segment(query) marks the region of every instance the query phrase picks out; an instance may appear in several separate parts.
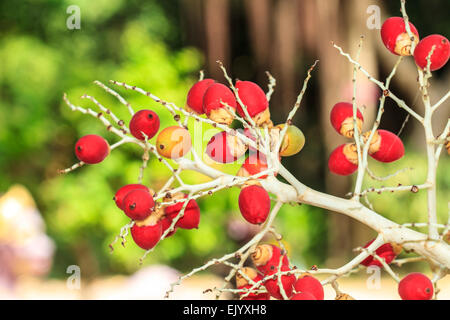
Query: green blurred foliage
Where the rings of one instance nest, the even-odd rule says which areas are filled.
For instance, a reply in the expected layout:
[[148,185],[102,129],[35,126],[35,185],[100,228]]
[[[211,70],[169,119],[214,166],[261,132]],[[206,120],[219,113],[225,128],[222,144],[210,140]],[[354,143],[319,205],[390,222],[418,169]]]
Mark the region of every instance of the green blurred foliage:
[[[427,212],[427,192],[425,188],[416,193],[410,191],[386,192],[379,194],[371,192],[368,196],[368,200],[372,204],[374,209],[382,215],[400,224],[415,222],[427,222],[428,217]],[[423,153],[407,152],[414,148],[411,146],[410,148],[406,147],[406,156],[400,160],[390,164],[386,164],[370,159],[369,166],[377,177],[386,177],[397,172],[399,173],[383,181],[379,181],[366,177],[363,189],[372,188],[379,188],[383,186],[412,185],[418,185],[426,182],[427,168],[427,158]],[[446,201],[450,192],[450,164],[444,149],[437,172],[437,207],[438,223],[446,224],[448,216],[448,204]],[[427,230],[422,228],[421,231]]]

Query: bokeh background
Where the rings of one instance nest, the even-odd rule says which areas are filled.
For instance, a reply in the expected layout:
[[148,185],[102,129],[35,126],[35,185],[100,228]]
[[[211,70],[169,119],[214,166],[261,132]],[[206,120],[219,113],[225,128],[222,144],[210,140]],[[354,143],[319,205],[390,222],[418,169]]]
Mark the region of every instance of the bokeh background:
[[[230,189],[198,201],[202,211],[200,228],[195,231],[182,230],[160,244],[140,267],[139,259],[144,252],[130,240],[123,249],[118,242],[112,255],[108,246],[128,221],[111,199],[120,185],[136,182],[141,161],[141,151],[133,146],[124,146],[115,151],[100,165],[88,166],[64,176],[57,175],[58,169],[69,167],[76,162],[72,146],[81,135],[93,133],[102,135],[112,143],[118,140],[96,119],[73,112],[63,103],[62,96],[65,91],[74,104],[94,108],[92,102],[79,98],[84,94],[95,96],[102,104],[112,109],[122,120],[130,117],[120,103],[93,84],[94,79],[107,83],[111,79],[136,85],[180,106],[184,106],[187,92],[203,69],[207,76],[224,83],[225,79],[216,62],[221,59],[233,78],[254,81],[267,89],[267,70],[278,80],[270,106],[275,124],[284,121],[298,94],[307,70],[316,59],[320,60],[294,122],[307,136],[306,146],[299,155],[282,160],[296,177],[313,188],[342,197],[351,189],[353,179],[329,175],[326,164],[330,151],[343,141],[329,124],[329,111],[336,102],[350,100],[352,91],[351,74],[352,68],[329,42],[333,41],[355,55],[360,35],[365,35],[361,62],[376,78],[385,79],[397,59],[383,47],[378,29],[368,29],[367,22],[373,12],[367,11],[371,4],[381,8],[381,23],[389,16],[400,15],[398,1],[334,0],[96,0],[58,0],[10,1],[0,0],[0,196],[0,233],[0,286],[15,296],[28,297],[24,291],[17,291],[22,281],[39,276],[43,282],[27,282],[30,290],[41,290],[39,286],[66,281],[68,265],[78,265],[81,270],[84,287],[101,279],[118,276],[125,279],[146,267],[165,266],[184,272],[238,248],[256,231],[241,219],[237,205],[238,188]],[[373,238],[374,232],[349,218],[304,205],[296,207],[285,205],[277,217],[276,228],[282,233],[292,261],[300,267],[320,266],[337,267],[355,254],[352,250]],[[386,181],[367,180],[366,186],[421,184],[426,177],[426,161],[423,151],[423,134],[413,120],[405,122],[407,114],[389,100],[380,127],[400,134],[406,146],[406,157],[389,166],[370,161],[370,168],[379,176],[388,175],[402,168],[411,168]],[[379,213],[400,223],[426,220],[426,193],[405,193],[371,195],[367,198]],[[422,1],[407,2],[408,14],[422,37],[434,33],[450,36],[449,1]],[[408,58],[402,63],[391,89],[420,113],[423,109],[416,88],[416,72],[413,60]],[[358,77],[357,103],[363,108],[367,129],[374,116],[380,91],[363,77]],[[438,200],[439,222],[447,220],[447,203],[450,192],[450,160],[443,154],[438,171]],[[160,106],[135,93],[117,89],[136,109],[151,108],[159,112],[163,126],[171,125],[174,121]],[[143,179],[150,186],[162,186],[170,173],[153,157]],[[433,73],[431,94],[434,100],[448,90],[450,73],[447,67]],[[81,29],[69,30],[66,25],[69,5],[78,5],[81,11]],[[441,131],[450,113],[448,102],[435,117],[435,135]],[[228,269],[215,266],[206,277],[223,276]],[[206,179],[189,173],[185,178],[192,182]],[[415,264],[415,270],[422,268],[425,264]],[[225,169],[232,171],[237,167],[230,166]]]

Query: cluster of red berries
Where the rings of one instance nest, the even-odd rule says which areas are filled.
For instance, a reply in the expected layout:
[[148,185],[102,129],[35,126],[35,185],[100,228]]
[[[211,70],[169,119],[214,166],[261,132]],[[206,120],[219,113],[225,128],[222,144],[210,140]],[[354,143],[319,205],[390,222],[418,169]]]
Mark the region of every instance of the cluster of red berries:
[[180,216],[174,226],[174,229],[168,233],[166,237],[173,235],[178,228],[189,229],[198,228],[200,220],[200,210],[196,201],[192,199],[188,201],[182,216],[181,211],[184,206],[186,195],[182,193],[177,193],[172,196],[169,192],[162,200],[167,202],[172,201],[176,203],[170,205],[164,206],[154,201],[153,197],[154,191],[141,184],[129,184],[120,188],[114,196],[114,200],[118,208],[122,210],[127,216],[135,222],[131,230],[131,234],[133,239],[138,246],[146,250],[153,248],[159,241],[166,230],[172,225],[173,221],[180,213]]
[[[129,184],[119,189],[115,196],[116,205],[130,218],[136,222],[131,230],[134,241],[142,248],[149,249],[155,246],[162,234],[171,224],[182,208],[186,195],[182,194],[171,195],[166,201],[179,201],[175,205],[163,207],[153,200],[153,191],[140,184]],[[200,115],[204,114],[213,121],[228,125],[232,122],[236,112],[245,119],[246,115],[233,92],[226,86],[211,79],[205,79],[194,84],[188,93],[186,108]],[[132,116],[129,124],[130,134],[140,141],[146,141],[156,136],[156,149],[159,155],[171,159],[177,159],[187,154],[192,146],[191,138],[187,129],[177,126],[170,126],[160,131],[160,121],[158,116],[153,110],[140,110]],[[249,155],[236,175],[246,177],[267,170],[268,166],[265,156],[254,148],[244,143],[235,135],[223,131],[212,137],[206,148],[206,154],[215,161],[221,163],[234,162],[249,151]],[[280,133],[284,124],[274,127],[270,119],[269,104],[264,91],[256,84],[249,81],[237,81],[236,87],[240,101],[246,106],[247,113],[258,127],[267,127]],[[256,180],[243,185],[239,200],[239,206],[244,219],[253,224],[262,224],[267,218],[271,206],[269,194]],[[75,147],[75,153],[79,160],[87,164],[100,163],[110,154],[109,142],[97,135],[86,135],[78,140]],[[279,151],[279,156],[290,156],[299,152],[304,146],[305,138],[301,130],[291,124],[287,129]],[[198,227],[200,215],[199,208],[195,200],[190,200],[181,218],[176,222],[175,227],[190,229]],[[248,128],[242,133],[253,141],[257,140]],[[265,179],[267,175],[259,177]]]
[[414,35],[413,39],[408,35],[404,19],[400,17],[389,17],[383,24],[381,28],[381,37],[384,44],[388,50],[397,55],[406,56],[410,56],[412,43],[414,42],[416,46],[413,53],[415,62],[421,69],[426,70],[428,61],[426,61],[434,46],[434,50],[430,58],[430,71],[434,71],[443,67],[449,59],[450,55],[450,44],[447,38],[438,34],[433,34],[426,37],[419,41],[419,33],[413,24],[409,23],[410,32]]
[[[131,231],[132,238],[138,246],[146,250],[153,248],[159,241],[164,232],[169,228],[182,209],[186,195],[182,193],[172,195],[168,192],[163,201],[169,202],[174,201],[174,205],[163,206],[153,200],[154,191],[141,184],[129,184],[119,188],[114,197],[115,203],[129,218],[135,221]],[[189,132],[184,128],[177,126],[170,126],[160,131],[156,140],[156,149],[161,156],[172,159],[180,158],[191,150],[191,140]],[[86,135],[79,139],[75,146],[75,153],[79,160],[87,164],[95,164],[104,160],[110,151],[109,145],[105,139],[97,135]],[[141,110],[134,114],[129,124],[130,132],[135,138],[144,141],[152,138],[158,133],[160,126],[159,116],[153,110]],[[190,200],[187,205],[182,216],[177,221],[172,231],[166,235],[170,236],[179,228],[190,229],[198,227],[200,218],[200,210],[195,200]]]
[[[400,138],[390,131],[379,129],[372,134],[370,130],[362,135],[365,142],[372,136],[368,151],[370,156],[378,161],[387,163],[395,161],[404,156],[404,146]],[[333,150],[329,157],[328,166],[331,172],[341,175],[349,175],[355,172],[358,168],[358,160],[357,147],[356,143],[347,143],[339,146]],[[330,114],[330,120],[332,125],[338,133],[348,138],[353,137],[354,133],[353,104],[346,102],[341,102],[334,105]],[[360,133],[364,119],[362,113],[357,108],[356,118],[357,129]]]
[[[247,120],[246,113],[238,102],[238,97],[242,104],[246,106],[247,114],[254,122],[257,127],[267,127],[270,131],[274,130],[279,134],[284,127],[284,123],[274,127],[270,118],[269,103],[264,92],[257,84],[250,81],[237,81],[235,87],[238,93],[236,97],[230,88],[211,79],[205,79],[195,83],[189,91],[186,105],[187,109],[200,115],[205,114],[209,119],[222,124],[230,125],[234,119],[236,110],[240,117]],[[244,156],[248,150],[249,154],[238,171],[237,176],[246,177],[255,175],[268,169],[265,155],[241,140],[235,131],[231,132],[222,131],[213,136],[208,143],[205,151],[209,158],[218,163],[232,163]],[[257,182],[253,181],[243,185],[239,198],[239,206],[244,219],[253,224],[261,224],[265,221],[270,211],[270,198],[266,190]],[[291,156],[300,152],[305,143],[305,137],[301,130],[290,124],[287,129],[280,147],[279,156]],[[247,128],[244,130],[240,129],[236,130],[253,141],[257,140],[251,130]],[[265,179],[268,175],[262,175],[259,179]]]
[[[176,159],[182,157],[190,151],[191,147],[191,138],[189,132],[184,128],[177,126],[170,126],[160,131],[156,140],[156,149],[161,156],[172,159]],[[100,136],[96,135],[86,135],[79,139],[75,146],[75,154],[79,160],[87,164],[96,164],[102,162],[108,155],[110,150],[108,142]],[[160,127],[160,121],[158,116],[153,110],[141,110],[133,115],[129,125],[131,134],[137,139],[142,141],[151,139],[157,134]]]
[[[252,254],[251,258],[255,268],[246,267],[239,270],[247,276],[245,277],[238,272],[236,276],[236,288],[250,290],[253,286],[248,280],[249,279],[256,283],[267,277],[269,278],[262,283],[267,292],[261,293],[251,293],[241,299],[246,300],[267,300],[271,297],[280,300],[284,298],[279,284],[280,280],[283,289],[287,297],[291,300],[324,300],[324,291],[321,282],[308,273],[304,273],[297,278],[294,274],[289,274],[288,272],[292,270],[289,266],[289,260],[283,251],[277,246],[270,244],[263,244],[258,246]],[[287,275],[281,275],[279,280],[277,274],[279,272],[287,272]],[[247,291],[241,291],[240,296],[246,295]],[[253,288],[255,290],[261,289],[259,288]]]

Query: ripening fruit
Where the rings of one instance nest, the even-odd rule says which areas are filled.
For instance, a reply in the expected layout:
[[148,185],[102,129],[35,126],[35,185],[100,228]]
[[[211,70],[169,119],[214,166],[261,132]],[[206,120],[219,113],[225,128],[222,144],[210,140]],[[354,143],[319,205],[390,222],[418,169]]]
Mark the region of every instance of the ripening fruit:
[[148,190],[140,189],[134,189],[129,192],[123,199],[123,209],[126,215],[130,218],[134,220],[143,220],[147,218],[152,212],[154,208],[155,204],[152,196]]
[[409,274],[402,279],[399,283],[398,288],[398,292],[402,300],[429,300],[432,298],[434,291],[433,285],[430,279],[422,273],[415,272]]
[[278,270],[279,263],[280,261],[280,257],[283,256],[282,261],[282,266],[289,266],[289,262],[287,256],[284,254],[282,255],[281,249],[275,245],[267,244],[263,244],[257,246],[255,250],[251,255],[251,259],[258,270],[264,274],[271,274],[273,271]]
[[298,292],[300,293],[293,294],[290,298],[290,300],[318,300],[315,297],[315,296],[308,292]]
[[309,274],[308,273],[304,273],[298,278],[294,284],[294,288],[297,293],[301,292],[303,293],[307,293],[311,294],[314,298],[314,300],[324,300],[324,291],[320,281],[315,278]]
[[[250,289],[253,285],[248,282],[248,281],[241,273],[237,272],[236,275],[236,285],[237,289]],[[239,269],[249,278],[255,282],[259,282],[262,278],[257,272],[254,268],[246,267]],[[241,300],[270,300],[270,294],[268,293],[251,293]],[[247,293],[243,292],[238,294],[242,295],[241,296]],[[259,289],[257,286],[255,290]]]
[[149,139],[153,138],[159,130],[160,125],[160,121],[158,115],[154,111],[150,110],[141,110],[134,114],[131,120],[129,125],[131,134],[136,138],[140,140],[145,140],[145,135]]
[[206,91],[211,85],[215,83],[215,80],[211,79],[206,79],[199,81],[193,85],[189,91],[187,96],[186,109],[191,110],[199,114],[204,114],[203,105],[203,98]]
[[[264,285],[271,296],[279,300],[283,300],[283,297],[279,286],[278,277],[274,279],[265,280]],[[293,285],[295,282],[295,275],[292,274],[288,275],[281,275],[281,282],[286,295],[289,299],[293,292]],[[290,271],[289,267],[284,264],[281,268],[281,272]],[[276,270],[269,274],[275,274],[278,270],[278,265]]]
[[345,176],[354,173],[358,168],[358,159],[357,155],[356,146],[354,143],[348,143],[339,146],[331,153],[329,158],[328,165],[330,171],[336,174]]
[[[256,126],[262,126],[263,124],[272,125],[270,118],[269,103],[264,92],[256,83],[249,81],[237,81],[235,86],[238,91],[238,95],[241,101],[246,108],[249,115],[255,122]],[[240,117],[246,119],[245,113],[240,104],[238,102],[237,107],[237,111]]]
[[[401,17],[389,17],[383,24],[381,28],[381,37],[384,44],[388,50],[397,55],[406,56],[411,55],[411,46],[412,42],[406,30],[405,25],[405,20]],[[414,40],[416,44],[419,40],[419,35],[417,30],[413,24],[409,22],[410,31],[415,35]]]
[[[237,176],[245,177],[249,177],[250,176],[255,175],[268,169],[268,165],[267,164],[265,155],[259,152],[257,152],[249,155],[244,162],[239,170],[237,174]],[[263,179],[267,178],[268,175],[264,175],[259,177],[259,179]]]
[[116,193],[113,199],[115,202],[118,208],[119,208],[124,211],[123,200],[128,193],[133,190],[138,189],[147,190],[145,191],[149,192],[149,188],[141,184],[127,184],[129,185],[122,186]]
[[109,145],[107,141],[103,137],[96,135],[85,135],[78,140],[75,146],[75,152],[78,159],[83,162],[87,164],[94,164],[99,163],[105,159],[108,155],[110,151]]
[[435,48],[430,58],[431,63],[430,66],[430,71],[434,71],[440,69],[446,64],[449,59],[450,55],[450,45],[449,40],[445,37],[441,35],[437,34],[433,34],[426,37],[421,40],[417,45],[414,51],[414,58],[417,65],[424,70],[426,69],[428,63],[427,58],[432,49],[433,45]]
[[187,154],[190,150],[192,146],[191,141],[191,137],[187,129],[177,126],[171,126],[162,130],[158,135],[156,142],[156,147],[159,154],[164,157],[172,159],[177,159],[182,157]]
[[209,119],[222,124],[230,125],[234,118],[233,112],[226,109],[224,105],[225,104],[235,110],[237,105],[236,99],[232,91],[226,86],[219,83],[215,83],[210,85],[206,91],[203,98],[203,110]]
[[[194,199],[190,199],[184,211],[183,215],[174,226],[185,229],[189,229],[198,228],[200,220],[200,209],[197,203]],[[164,201],[167,202],[175,200],[178,200],[181,202],[165,207],[165,215],[171,220],[175,219],[182,209],[184,205],[184,201],[180,200],[187,198],[187,195],[181,193],[177,193],[170,198],[164,198]]]
[[242,142],[236,135],[232,135],[224,131],[218,133],[211,138],[207,145],[206,150],[207,155],[212,159],[217,162],[224,163],[228,163],[233,162],[244,155],[247,150],[247,145]]
[[[305,137],[303,133],[300,129],[293,125],[289,125],[280,148],[279,155],[282,156],[291,156],[296,154],[301,151],[305,144]],[[280,124],[276,126],[281,132],[285,124]]]
[[[353,105],[350,103],[344,102],[340,102],[334,105],[330,113],[330,120],[332,125],[338,133],[348,138],[352,138],[354,135],[353,112]],[[357,109],[356,118],[357,127],[359,132],[361,132],[362,126],[364,119],[362,114],[359,109]]]
[[240,193],[238,202],[241,214],[247,221],[253,224],[260,224],[265,222],[270,212],[270,208],[271,204],[269,195],[266,190],[262,187],[257,185],[251,185],[243,188]]
[[153,224],[146,224],[149,222],[141,222],[143,223],[136,222],[131,229],[131,234],[133,239],[137,245],[143,249],[148,250],[152,249],[159,241],[162,235],[162,225],[160,221],[156,222],[153,222]]
[[[404,147],[403,143],[399,137],[393,133],[389,131],[381,129],[376,131],[372,138],[369,148],[369,155],[378,161],[387,163],[392,162],[398,160],[403,157],[404,153]],[[370,131],[364,134],[364,138],[366,141],[369,137]]]
[[[389,243],[385,243],[375,250],[375,254],[381,258],[383,258],[387,264],[390,264],[396,257],[400,253],[402,249],[401,245],[393,244]],[[367,267],[370,266],[375,266],[382,267],[382,265],[380,261],[376,259],[371,255],[361,262],[361,264]],[[363,247],[366,248],[374,241],[374,239],[370,241]]]

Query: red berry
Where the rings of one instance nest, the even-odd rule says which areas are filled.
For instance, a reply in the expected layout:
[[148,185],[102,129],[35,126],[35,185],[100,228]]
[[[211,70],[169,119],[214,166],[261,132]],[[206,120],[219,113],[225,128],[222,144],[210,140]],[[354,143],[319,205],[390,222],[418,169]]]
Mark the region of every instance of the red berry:
[[428,62],[427,58],[432,49],[433,45],[435,48],[430,58],[431,63],[430,66],[430,71],[434,71],[440,69],[446,64],[449,59],[450,55],[450,45],[449,40],[445,37],[441,35],[437,34],[433,34],[426,37],[421,40],[417,45],[414,52],[414,58],[417,65],[421,68],[425,70]]
[[[184,211],[183,217],[178,220],[175,226],[181,228],[185,229],[189,229],[198,228],[200,220],[200,209],[197,203],[194,199],[190,199]],[[170,219],[175,219],[182,209],[184,205],[184,201],[180,201],[188,196],[182,193],[178,193],[170,198],[168,201],[173,200],[179,200],[180,202],[166,207],[165,212],[166,216]]]
[[224,131],[216,134],[211,139],[208,143],[206,148],[206,152],[210,158],[217,162],[224,163],[230,163],[235,161],[239,158],[244,155],[247,149],[247,145],[246,145],[235,135],[228,134],[228,133]]
[[208,118],[219,123],[230,125],[234,118],[234,117],[229,111],[225,109],[223,103],[227,105],[233,109],[236,109],[237,104],[236,99],[232,91],[226,86],[219,83],[215,83],[209,86],[204,95],[203,100],[203,110]]
[[315,296],[308,292],[300,292],[295,294],[290,297],[290,300],[318,300],[315,297]]
[[140,140],[145,140],[144,133],[147,137],[148,140],[154,137],[158,131],[160,126],[160,121],[158,115],[154,111],[150,110],[141,110],[134,114],[130,122],[130,131],[132,135],[136,138]]
[[76,142],[75,148],[75,152],[78,159],[83,162],[87,164],[94,164],[99,163],[105,159],[108,155],[110,150],[108,142],[102,137],[97,135],[85,135]]
[[268,244],[263,244],[257,246],[255,250],[251,255],[251,259],[258,270],[264,274],[270,274],[274,271],[278,270],[278,268],[281,256],[282,256],[282,266],[289,266],[289,262],[287,256],[280,253],[282,253],[280,248],[274,245]]
[[312,276],[306,273],[298,278],[294,285],[294,288],[297,293],[301,292],[304,293],[308,293],[314,296],[314,300],[324,300],[324,292],[323,287],[321,284],[321,282]]
[[398,292],[402,300],[429,300],[432,298],[434,291],[433,285],[429,278],[421,273],[415,272],[409,274],[402,279],[399,283],[398,288]]
[[[330,120],[333,126],[338,133],[348,138],[352,138],[354,134],[353,117],[353,104],[345,102],[341,102],[334,105],[330,113]],[[363,121],[364,121],[362,113],[358,109],[356,114],[357,118],[357,125],[360,132],[361,130]]]
[[[403,157],[405,151],[404,146],[401,140],[398,136],[393,133],[389,131],[379,129],[374,135],[370,143],[369,151],[369,155],[378,161],[387,163],[395,161]],[[367,137],[370,132],[366,133]]]
[[340,175],[345,175],[343,176],[349,175],[353,173],[358,169],[357,160],[357,153],[355,144],[343,144],[336,148],[330,155],[328,163],[329,170],[334,173]]
[[145,186],[141,184],[127,184],[129,185],[122,186],[116,193],[113,199],[118,207],[122,210],[124,210],[123,201],[123,200],[128,193],[133,190],[138,189],[149,191],[148,187]]
[[123,206],[125,214],[129,217],[134,220],[143,220],[149,216],[152,212],[154,208],[155,203],[151,194],[147,190],[139,189],[134,189],[129,192],[123,199]]
[[[257,125],[261,125],[264,123],[271,123],[270,118],[269,103],[264,92],[257,84],[250,81],[237,81],[235,86],[238,91],[238,95],[241,101],[247,109],[249,116],[254,120]],[[239,103],[237,105],[237,111],[240,116],[245,119],[246,117],[244,111]]]
[[[248,282],[247,279],[238,272],[237,274],[236,272],[236,287],[239,289],[251,289],[253,285]],[[240,270],[249,278],[255,282],[259,282],[262,278],[261,275],[259,275],[255,269],[249,267],[245,267]],[[241,299],[243,300],[269,300],[270,298],[270,294],[268,293],[251,293],[244,298]],[[241,293],[238,294],[243,295],[247,293],[245,292]],[[258,289],[258,287],[257,287],[253,289]]]
[[131,234],[133,239],[137,245],[143,249],[148,250],[152,249],[159,241],[162,235],[162,226],[161,222],[157,222],[152,225],[145,225],[139,226],[136,222],[131,229]]
[[238,202],[241,214],[247,221],[253,224],[260,224],[265,222],[270,212],[270,206],[271,204],[269,195],[266,190],[262,187],[257,185],[251,185],[242,189],[240,193]]
[[[248,157],[247,157],[237,174],[239,176],[246,177],[258,174],[259,173],[268,169],[268,165],[267,164],[265,155],[259,152],[255,152],[257,153],[253,153]],[[263,179],[267,178],[268,175],[264,175],[259,177],[259,179]]]
[[[404,56],[411,55],[411,40],[406,30],[405,26],[405,22],[403,18],[399,17],[389,17],[383,24],[381,28],[381,37],[384,44],[388,50],[395,54]],[[409,26],[412,33],[415,35],[414,40],[417,43],[419,40],[419,35],[417,30],[413,24],[409,22]]]
[[[266,281],[265,281],[264,285],[271,296],[279,300],[283,299],[279,285],[278,281],[278,277],[275,277],[275,279],[270,279]],[[281,282],[287,297],[289,298],[292,295],[293,291],[293,285],[295,282],[295,277],[292,273],[291,275],[282,275],[281,278]],[[282,266],[281,268],[281,272],[285,272],[290,270],[291,269],[287,266]],[[275,271],[270,274],[275,274],[279,271]]]
[[199,81],[192,86],[188,93],[187,98],[186,106],[190,109],[194,111],[198,114],[202,114],[204,113],[203,108],[203,98],[206,91],[209,87],[210,86],[216,82],[212,79],[206,79]]
[[[381,258],[383,258],[387,264],[390,264],[396,257],[400,252],[401,250],[401,246],[397,245],[393,246],[393,245],[389,243],[385,243],[375,250],[375,254]],[[370,256],[361,262],[361,264],[367,267],[370,266],[375,266],[382,267],[382,265],[380,261],[376,259],[372,256]],[[370,241],[363,247],[366,248],[374,241],[374,239]]]

